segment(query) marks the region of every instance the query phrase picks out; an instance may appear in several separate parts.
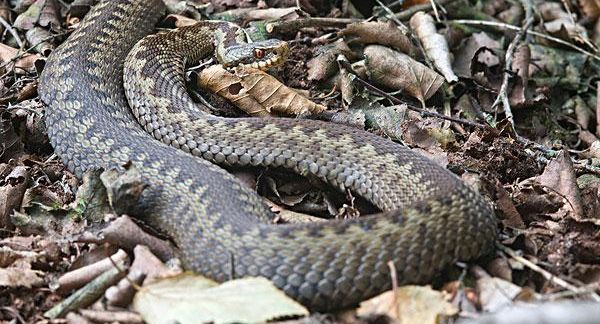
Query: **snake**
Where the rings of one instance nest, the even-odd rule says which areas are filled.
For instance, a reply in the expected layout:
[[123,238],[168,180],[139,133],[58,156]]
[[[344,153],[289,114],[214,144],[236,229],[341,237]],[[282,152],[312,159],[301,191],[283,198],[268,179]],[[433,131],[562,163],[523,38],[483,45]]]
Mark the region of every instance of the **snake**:
[[[262,42],[242,44],[226,24],[200,22],[196,25],[153,34],[156,25],[167,10],[160,0],[102,0],[91,9],[67,39],[51,53],[40,76],[38,92],[45,107],[46,131],[55,152],[69,170],[80,178],[87,170],[124,168],[127,163],[135,166],[147,187],[135,204],[136,216],[168,235],[176,245],[185,268],[220,282],[243,277],[265,277],[286,294],[312,310],[325,311],[349,307],[390,288],[394,279],[399,284],[427,283],[452,264],[477,258],[492,251],[497,232],[494,212],[487,200],[450,171],[407,147],[367,131],[324,121],[288,118],[221,117],[209,114],[191,99],[185,88],[184,65],[216,52],[224,55],[228,63],[262,67],[281,60],[287,50],[280,40],[260,49]],[[375,214],[353,218],[301,224],[273,224],[274,214],[254,190],[243,184],[222,167],[249,166],[286,169],[308,177],[315,177],[335,188],[361,196],[381,211]],[[246,55],[251,57],[232,58],[227,55]],[[222,48],[237,47],[229,52]]]

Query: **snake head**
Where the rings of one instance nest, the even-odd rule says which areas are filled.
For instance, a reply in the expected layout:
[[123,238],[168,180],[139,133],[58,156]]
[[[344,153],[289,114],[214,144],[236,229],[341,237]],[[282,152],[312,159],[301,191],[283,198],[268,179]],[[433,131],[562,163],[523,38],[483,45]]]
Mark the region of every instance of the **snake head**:
[[225,48],[222,55],[218,55],[217,57],[221,64],[226,68],[232,68],[238,66],[248,66],[259,69],[264,70],[280,64],[284,62],[289,51],[289,47],[287,42],[275,39],[270,39],[268,40],[250,43],[246,43],[232,46]]

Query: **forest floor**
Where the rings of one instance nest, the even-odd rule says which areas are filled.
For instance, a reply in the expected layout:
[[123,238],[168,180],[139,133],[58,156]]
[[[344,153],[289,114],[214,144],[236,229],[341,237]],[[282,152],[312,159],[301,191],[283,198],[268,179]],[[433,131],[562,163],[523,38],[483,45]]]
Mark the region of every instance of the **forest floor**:
[[[144,184],[107,182],[108,173],[90,172],[81,180],[65,168],[48,140],[44,122],[45,106],[37,94],[38,80],[48,57],[80,23],[94,1],[0,0],[0,141],[0,323],[164,322],[169,319],[181,322],[255,322],[292,317],[304,322],[376,322],[423,323],[481,321],[487,313],[497,324],[507,317],[534,324],[549,312],[594,321],[600,313],[587,303],[600,302],[600,51],[600,9],[596,1],[571,1],[439,0],[434,8],[431,1],[354,1],[305,0],[214,1],[169,1],[169,15],[159,24],[161,28],[184,25],[204,17],[237,21],[255,39],[276,37],[288,41],[292,52],[285,63],[268,71],[272,78],[258,72],[238,73],[236,81],[226,84],[224,73],[202,65],[191,72],[192,94],[207,101],[218,115],[233,117],[270,115],[322,120],[351,125],[403,144],[453,172],[493,205],[500,234],[494,251],[477,260],[452,265],[428,286],[401,286],[349,310],[328,314],[312,314],[263,282],[235,282],[229,288],[180,271],[167,236],[143,233],[144,225],[120,214],[111,195]],[[282,222],[306,222],[321,218],[351,218],[374,211],[374,207],[349,193],[341,194],[325,184],[278,169],[238,168],[229,170],[260,194]],[[233,84],[244,87],[255,101],[234,106]],[[564,312],[562,301],[583,307],[580,311]],[[215,298],[222,307],[210,308],[201,298]],[[230,98],[220,98],[212,90],[229,89]],[[275,93],[266,91],[282,84],[289,86]],[[519,308],[545,302],[545,308]],[[186,301],[174,306],[172,297]],[[249,88],[254,81],[263,87]],[[198,320],[198,313],[209,314]]]

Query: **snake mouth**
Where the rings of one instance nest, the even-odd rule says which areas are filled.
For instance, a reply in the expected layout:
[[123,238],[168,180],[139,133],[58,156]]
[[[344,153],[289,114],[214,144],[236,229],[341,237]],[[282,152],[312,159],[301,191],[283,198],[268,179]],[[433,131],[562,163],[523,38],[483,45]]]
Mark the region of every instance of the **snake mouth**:
[[263,60],[255,62],[248,64],[240,64],[237,66],[246,67],[251,67],[256,69],[263,70],[263,71],[275,66],[282,64],[284,60],[285,59],[279,56],[273,56],[275,57],[265,60]]
[[270,54],[268,58],[254,61],[254,62],[244,64],[243,62],[236,66],[246,67],[250,67],[264,71],[272,67],[277,66],[283,63],[286,59],[289,52],[289,48],[287,42],[283,42],[278,46],[269,50]]

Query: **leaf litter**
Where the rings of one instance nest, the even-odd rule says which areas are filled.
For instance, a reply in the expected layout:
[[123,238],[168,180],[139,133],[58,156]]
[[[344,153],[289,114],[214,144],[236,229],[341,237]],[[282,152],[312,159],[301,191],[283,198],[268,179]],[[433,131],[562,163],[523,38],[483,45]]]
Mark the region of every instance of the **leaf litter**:
[[[437,323],[454,319],[477,321],[490,312],[499,319],[542,321],[546,309],[559,319],[565,311],[562,304],[547,301],[574,300],[584,319],[597,319],[586,301],[599,302],[600,287],[600,152],[597,86],[598,4],[592,1],[534,3],[484,0],[476,10],[466,0],[438,1],[434,9],[429,1],[406,2],[402,9],[391,1],[382,1],[371,20],[363,19],[370,14],[361,1],[346,1],[342,7],[323,0],[300,1],[300,8],[321,19],[303,18],[296,1],[260,1],[256,8],[252,2],[217,1],[205,6],[199,1],[169,1],[170,12],[186,16],[173,18],[176,24],[190,23],[204,14],[246,22],[255,20],[253,35],[276,36],[291,41],[291,57],[283,66],[272,69],[266,74],[246,70],[227,88],[238,83],[256,98],[247,106],[202,91],[215,113],[227,116],[260,115],[296,115],[352,125],[408,145],[451,170],[493,202],[501,231],[501,246],[488,258],[450,268],[430,286],[397,287],[347,312],[306,318],[317,322],[373,322],[377,321]],[[258,322],[292,316],[308,316],[308,312],[262,279],[246,279],[208,288],[197,285],[205,279],[181,273],[171,242],[126,215],[145,188],[134,168],[90,173],[80,182],[60,164],[44,134],[43,109],[36,97],[37,78],[46,57],[65,37],[60,33],[75,28],[91,4],[85,1],[22,0],[0,3],[0,15],[7,23],[0,47],[0,106],[2,110],[0,177],[0,305],[0,321],[34,322],[46,317],[64,317],[69,321],[115,321],[136,323],[166,320],[197,321],[198,307],[206,307],[204,320],[219,322]],[[275,170],[230,170],[261,194],[277,214],[276,222],[302,222],[359,216],[373,212],[373,208],[350,193],[339,193],[320,182]],[[543,20],[534,22],[516,48],[506,71],[507,49],[532,8]],[[509,103],[491,106],[503,91]],[[278,27],[259,29],[265,18]],[[221,82],[229,71],[222,70],[217,78]],[[184,302],[171,304],[173,295]],[[281,87],[281,94],[267,90]],[[214,68],[201,68],[201,75]],[[513,124],[505,119],[512,112]]]

